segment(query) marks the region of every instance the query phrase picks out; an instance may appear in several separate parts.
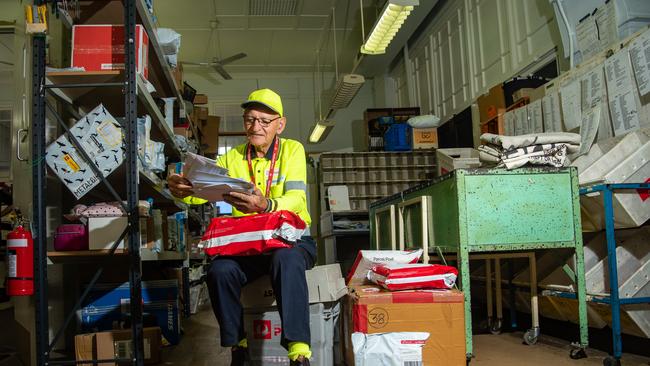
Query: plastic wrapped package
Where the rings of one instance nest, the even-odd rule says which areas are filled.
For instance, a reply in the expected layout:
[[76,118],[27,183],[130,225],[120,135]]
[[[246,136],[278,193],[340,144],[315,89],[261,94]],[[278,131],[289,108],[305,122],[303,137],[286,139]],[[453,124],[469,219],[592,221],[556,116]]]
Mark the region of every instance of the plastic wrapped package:
[[351,335],[354,354],[355,365],[360,366],[392,366],[423,365],[422,349],[431,334],[424,332],[395,332],[368,334],[356,332]]
[[160,142],[151,141],[152,149],[153,150],[152,159],[150,163],[149,169],[155,173],[164,172],[166,167],[165,164],[165,156],[164,152],[165,144]]
[[374,266],[368,273],[368,279],[374,283],[379,285],[391,291],[396,290],[419,289],[427,288],[432,289],[450,289],[454,286],[458,273],[457,269],[449,266],[430,264],[418,264],[416,263],[408,264],[387,263]]

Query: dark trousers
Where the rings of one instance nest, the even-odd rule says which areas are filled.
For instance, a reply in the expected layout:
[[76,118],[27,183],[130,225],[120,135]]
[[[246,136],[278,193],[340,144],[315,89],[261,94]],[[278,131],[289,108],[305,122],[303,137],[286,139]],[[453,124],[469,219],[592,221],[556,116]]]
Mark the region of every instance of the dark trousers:
[[207,275],[207,283],[213,310],[220,327],[221,345],[225,347],[234,346],[246,337],[243,325],[243,308],[240,301],[241,288],[249,283],[266,274],[270,275],[273,290],[282,324],[282,346],[288,349],[288,343],[298,341],[310,344],[309,312],[308,291],[305,275],[305,271],[312,268],[316,259],[316,246],[314,240],[308,236],[303,236],[294,247],[278,249],[267,255],[247,256],[231,256],[217,257],[210,263]]

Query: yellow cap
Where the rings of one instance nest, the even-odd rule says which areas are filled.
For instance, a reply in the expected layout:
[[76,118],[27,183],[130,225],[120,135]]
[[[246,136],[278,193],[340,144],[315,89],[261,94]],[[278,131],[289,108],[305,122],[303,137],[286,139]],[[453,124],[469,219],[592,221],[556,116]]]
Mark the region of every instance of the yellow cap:
[[283,115],[283,108],[280,96],[275,92],[269,89],[259,89],[252,92],[248,97],[247,101],[241,104],[241,108],[246,108],[253,104],[261,104],[269,108],[277,113],[282,117]]

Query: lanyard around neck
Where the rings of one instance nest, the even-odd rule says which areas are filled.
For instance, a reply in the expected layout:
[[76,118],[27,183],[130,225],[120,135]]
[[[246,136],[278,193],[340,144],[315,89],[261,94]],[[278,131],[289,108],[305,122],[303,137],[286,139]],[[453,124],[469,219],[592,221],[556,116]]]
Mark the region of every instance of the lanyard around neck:
[[[273,179],[276,162],[279,149],[279,140],[277,136],[274,139],[274,144],[272,157],[266,187],[265,197],[269,198],[272,183]],[[254,148],[249,142],[247,149],[247,159],[251,181],[255,187],[256,185],[256,181],[254,172],[252,164],[252,155]]]

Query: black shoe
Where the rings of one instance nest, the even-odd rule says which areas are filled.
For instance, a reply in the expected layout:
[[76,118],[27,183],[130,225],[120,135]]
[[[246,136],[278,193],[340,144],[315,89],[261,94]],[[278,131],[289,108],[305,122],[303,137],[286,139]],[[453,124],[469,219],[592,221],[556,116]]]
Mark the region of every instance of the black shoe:
[[231,366],[246,366],[250,365],[250,357],[248,352],[248,348],[240,347],[233,347],[231,351]]
[[310,363],[308,358],[300,356],[296,361],[292,361],[290,362],[290,366],[310,366]]

